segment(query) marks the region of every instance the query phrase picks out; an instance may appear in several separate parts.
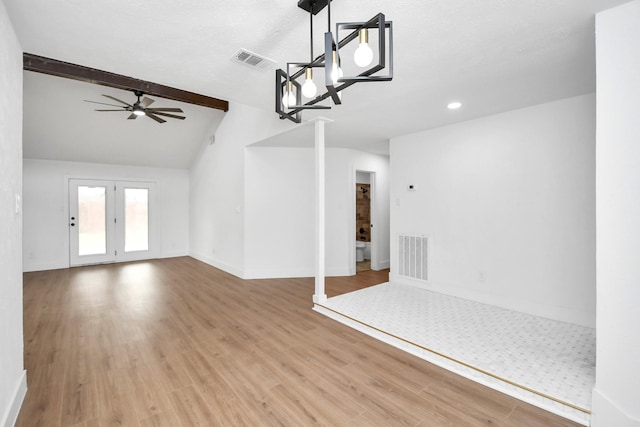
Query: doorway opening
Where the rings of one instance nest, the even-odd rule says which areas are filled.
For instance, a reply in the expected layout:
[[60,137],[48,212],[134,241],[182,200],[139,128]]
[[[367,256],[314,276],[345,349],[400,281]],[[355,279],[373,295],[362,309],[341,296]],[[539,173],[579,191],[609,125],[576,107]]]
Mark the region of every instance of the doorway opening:
[[375,172],[356,170],[355,175],[355,205],[354,228],[355,273],[358,274],[372,269],[376,269],[375,260],[376,247],[375,242],[374,216],[375,190]]

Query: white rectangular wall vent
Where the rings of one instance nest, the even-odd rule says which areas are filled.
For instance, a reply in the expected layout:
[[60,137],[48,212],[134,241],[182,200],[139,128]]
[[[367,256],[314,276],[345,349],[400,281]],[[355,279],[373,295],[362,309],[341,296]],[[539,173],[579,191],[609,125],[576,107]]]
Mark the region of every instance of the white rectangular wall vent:
[[237,62],[255,69],[263,71],[275,70],[277,63],[272,60],[254,53],[245,49],[240,49],[232,58],[233,62]]
[[400,234],[398,242],[399,260],[399,276],[402,276],[425,281],[428,281],[429,242],[428,237],[416,235],[410,235]]

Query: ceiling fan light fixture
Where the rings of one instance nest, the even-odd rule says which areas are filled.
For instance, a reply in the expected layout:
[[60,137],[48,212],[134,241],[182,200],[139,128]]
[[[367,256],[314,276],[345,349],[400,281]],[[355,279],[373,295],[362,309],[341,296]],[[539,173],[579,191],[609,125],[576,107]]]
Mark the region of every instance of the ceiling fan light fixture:
[[142,116],[146,115],[145,111],[138,105],[134,105],[133,110],[132,112],[137,116]]

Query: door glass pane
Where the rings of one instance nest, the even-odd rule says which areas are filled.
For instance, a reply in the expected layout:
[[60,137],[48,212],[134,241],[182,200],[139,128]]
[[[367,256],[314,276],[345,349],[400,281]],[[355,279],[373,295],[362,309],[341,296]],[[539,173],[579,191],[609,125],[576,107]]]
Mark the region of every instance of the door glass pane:
[[79,248],[78,252],[80,256],[89,255],[106,254],[106,187],[101,187],[77,186],[78,196],[78,240]]
[[138,251],[145,251],[149,249],[148,238],[148,189],[128,188],[124,188],[125,218],[125,244],[124,246],[125,252]]

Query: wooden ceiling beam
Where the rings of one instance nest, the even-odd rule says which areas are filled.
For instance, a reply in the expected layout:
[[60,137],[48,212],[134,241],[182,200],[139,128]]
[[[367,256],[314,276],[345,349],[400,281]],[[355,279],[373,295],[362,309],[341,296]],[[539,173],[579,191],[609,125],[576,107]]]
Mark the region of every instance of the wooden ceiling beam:
[[23,69],[25,70],[47,74],[81,81],[129,91],[136,90],[142,91],[145,95],[155,96],[225,111],[229,109],[227,101],[151,82],[66,62],[27,53],[23,53]]

